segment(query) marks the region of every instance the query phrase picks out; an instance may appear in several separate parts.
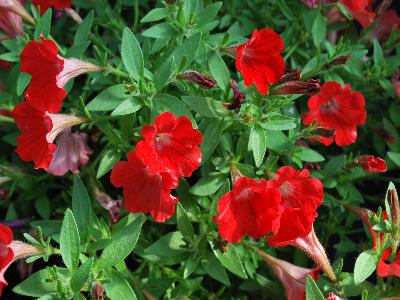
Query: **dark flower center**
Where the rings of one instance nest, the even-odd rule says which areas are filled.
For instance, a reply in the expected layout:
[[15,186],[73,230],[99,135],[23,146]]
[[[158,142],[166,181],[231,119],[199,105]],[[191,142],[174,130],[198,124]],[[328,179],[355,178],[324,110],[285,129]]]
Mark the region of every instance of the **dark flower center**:
[[339,106],[339,105],[338,101],[334,98],[331,98],[330,100],[326,102],[321,105],[321,111],[322,113],[326,113],[331,112],[329,113],[334,113],[338,110]]

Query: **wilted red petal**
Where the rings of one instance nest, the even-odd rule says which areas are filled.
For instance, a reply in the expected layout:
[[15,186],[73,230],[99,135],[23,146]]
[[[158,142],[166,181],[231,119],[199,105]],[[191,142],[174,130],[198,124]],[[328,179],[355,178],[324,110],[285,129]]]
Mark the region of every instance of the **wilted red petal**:
[[170,194],[171,190],[177,186],[177,181],[169,173],[163,172],[156,174],[151,173],[143,163],[137,158],[135,151],[128,152],[128,161],[121,161],[116,164],[112,170],[111,177],[111,183],[116,187],[123,187],[123,193],[126,210],[132,213],[150,213],[155,221],[164,222],[175,213],[175,204],[180,200]]
[[144,139],[139,142],[136,147],[137,156],[148,168],[151,173],[169,172],[174,177],[179,178],[183,176],[187,177],[191,176],[192,172],[197,169],[200,165],[202,155],[199,146],[202,140],[201,132],[193,128],[192,124],[189,118],[183,116],[176,118],[172,113],[164,112],[159,115],[154,121],[154,125],[146,125],[142,130],[142,135]]
[[271,232],[276,232],[279,224],[279,206],[281,198],[279,190],[274,187],[267,181],[263,179],[258,181],[245,177],[241,177],[233,183],[232,191],[222,196],[218,203],[218,215],[214,217],[214,221],[218,226],[218,231],[221,236],[229,242],[239,242],[244,234],[256,239],[260,238]]
[[251,38],[245,43],[237,47],[236,67],[243,75],[245,85],[249,86],[254,83],[261,94],[266,94],[268,91],[268,84],[278,82],[284,73],[285,67],[285,63],[283,58],[280,54],[284,48],[283,40],[277,33],[270,29],[261,29],[260,31],[254,30]]

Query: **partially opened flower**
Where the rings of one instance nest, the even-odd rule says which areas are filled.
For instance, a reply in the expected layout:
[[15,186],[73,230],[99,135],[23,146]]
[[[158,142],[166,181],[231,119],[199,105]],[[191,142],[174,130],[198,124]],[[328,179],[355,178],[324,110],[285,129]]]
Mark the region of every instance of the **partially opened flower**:
[[52,7],[56,9],[62,9],[71,7],[72,3],[71,2],[73,1],[69,0],[32,0],[32,2],[36,7],[40,6],[41,14],[43,14],[48,8]]
[[21,159],[25,161],[33,161],[35,165],[35,168],[48,168],[52,162],[56,146],[53,142],[59,133],[68,128],[85,122],[85,119],[74,115],[54,114],[44,111],[45,112],[39,110],[35,107],[26,102],[24,102],[17,105],[14,109],[11,114],[14,119],[16,124],[21,131],[21,135],[17,137],[17,142],[18,146],[16,150]]
[[399,17],[394,9],[384,10],[383,13],[377,18],[376,23],[376,25],[370,34],[372,39],[377,39],[382,42],[386,41],[388,39],[393,28],[397,25],[396,31],[400,31],[400,17]]
[[46,110],[53,113],[59,111],[66,94],[64,87],[67,82],[71,79],[85,73],[92,72],[101,71],[101,67],[73,58],[64,58],[58,55],[58,50],[57,46],[53,41],[44,39],[42,36],[40,42],[33,40],[26,45],[21,54],[21,71],[28,73],[32,76],[28,87],[25,94],[26,101],[40,110]]
[[197,169],[200,165],[202,154],[199,146],[202,141],[202,137],[201,132],[193,128],[192,123],[189,118],[183,116],[176,118],[171,112],[163,112],[154,121],[154,125],[145,125],[142,130],[142,135],[144,139],[139,142],[136,147],[136,155],[148,168],[149,172],[155,173],[166,172],[170,173],[174,177],[179,178],[183,176],[187,177],[191,176],[192,172]]
[[171,195],[171,190],[177,187],[178,181],[167,172],[162,172],[155,174],[148,169],[140,160],[136,155],[135,151],[128,152],[128,161],[121,161],[116,164],[112,170],[110,181],[116,188],[123,187],[124,204],[128,212],[135,213],[150,213],[155,221],[163,222],[170,218],[175,212],[175,204],[180,200]]
[[262,258],[267,265],[271,268],[282,284],[284,286],[286,294],[288,300],[305,300],[306,285],[306,281],[308,274],[315,280],[317,280],[320,274],[320,268],[318,267],[311,269],[300,267],[292,264],[288,262],[274,257],[260,250],[257,250],[257,254]]
[[321,137],[319,141],[329,146],[334,140],[338,146],[343,146],[353,144],[357,137],[357,125],[361,125],[365,123],[366,119],[365,100],[363,96],[360,92],[351,90],[350,86],[347,83],[344,88],[338,83],[334,82],[327,82],[321,87],[319,95],[311,96],[308,102],[308,107],[310,111],[306,113],[302,116],[302,120],[305,125],[309,125],[314,122],[322,127],[332,129],[336,131],[335,136],[330,138]]
[[354,19],[355,19],[365,28],[370,26],[374,19],[376,14],[372,11],[372,8],[373,0],[341,0],[341,2],[349,11],[352,15]]
[[381,257],[381,258],[378,264],[377,271],[377,275],[381,277],[395,276],[400,277],[400,250],[397,254],[394,261],[392,262],[387,262],[387,261],[390,255],[391,249],[392,248],[389,248],[385,250],[385,251]]
[[227,193],[219,200],[217,209],[219,214],[213,218],[214,222],[218,225],[218,231],[221,237],[225,239],[229,242],[239,242],[244,235],[257,239],[262,237],[270,233],[276,233],[279,225],[280,207],[280,201],[281,199],[279,190],[266,180],[260,179],[259,181],[245,177],[239,177],[233,184],[232,191]]
[[249,86],[254,83],[256,87],[261,94],[265,94],[268,92],[269,84],[278,82],[284,73],[285,67],[285,62],[280,53],[284,50],[284,44],[282,38],[277,33],[270,29],[262,29],[259,31],[255,29],[250,39],[245,43],[238,46],[236,56],[236,67],[243,75],[245,85]]
[[364,155],[360,156],[356,159],[357,163],[357,165],[361,167],[365,172],[373,173],[380,172],[384,172],[387,170],[386,163],[382,158],[371,155]]
[[2,11],[7,10],[14,13],[19,16],[23,19],[33,24],[35,23],[33,18],[32,17],[25,9],[22,4],[20,0],[0,0],[0,10]]
[[56,176],[64,176],[69,170],[74,174],[79,173],[79,167],[87,164],[89,160],[89,155],[92,154],[92,150],[88,147],[87,142],[87,133],[82,133],[76,132],[72,133],[71,128],[67,128],[62,131],[56,140],[56,149],[51,163],[46,170],[49,174]]
[[24,31],[22,23],[22,17],[17,14],[11,10],[10,10],[6,8],[2,8],[0,5],[0,30],[4,32],[7,35],[3,38],[0,37],[0,39],[5,39],[10,38],[14,39],[15,37],[23,35]]

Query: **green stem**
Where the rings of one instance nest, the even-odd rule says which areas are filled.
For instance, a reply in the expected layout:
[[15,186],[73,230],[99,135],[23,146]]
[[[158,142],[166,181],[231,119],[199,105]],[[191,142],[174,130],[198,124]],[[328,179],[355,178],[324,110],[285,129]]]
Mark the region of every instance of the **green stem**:
[[130,78],[129,74],[128,74],[123,71],[113,67],[109,65],[105,67],[105,70],[119,77],[126,78],[126,79],[130,79]]

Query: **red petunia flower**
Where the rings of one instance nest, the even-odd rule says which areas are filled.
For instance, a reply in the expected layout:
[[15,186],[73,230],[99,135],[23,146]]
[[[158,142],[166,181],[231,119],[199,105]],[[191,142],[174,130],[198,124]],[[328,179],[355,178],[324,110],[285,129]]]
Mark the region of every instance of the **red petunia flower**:
[[366,172],[372,173],[379,172],[386,172],[387,169],[385,160],[379,157],[376,157],[372,155],[362,155],[357,158],[357,164]]
[[373,1],[369,0],[341,0],[342,4],[347,8],[352,15],[354,19],[355,19],[365,28],[369,27],[373,21],[375,17],[376,14],[372,11],[372,7]]
[[236,67],[243,75],[245,85],[250,86],[253,82],[259,91],[263,95],[268,92],[268,84],[278,82],[284,73],[285,67],[285,62],[283,58],[280,54],[284,48],[284,44],[282,38],[277,33],[270,29],[262,29],[259,31],[255,29],[250,39],[246,43],[242,44],[237,47],[236,63]]
[[30,83],[26,91],[25,96],[26,101],[42,111],[46,110],[53,113],[57,112],[61,109],[62,101],[66,95],[64,87],[67,82],[71,79],[85,73],[100,71],[101,67],[73,58],[66,59],[58,55],[58,50],[57,46],[53,41],[44,39],[42,36],[40,42],[33,40],[26,45],[21,54],[21,71],[28,73],[32,76]]
[[377,271],[377,275],[381,277],[395,276],[400,277],[400,251],[398,252],[394,262],[390,263],[385,262],[389,257],[391,250],[391,248],[387,248],[389,249],[386,249],[381,258],[378,264]]
[[221,197],[218,203],[218,215],[212,219],[218,226],[218,231],[221,237],[225,239],[229,242],[240,242],[242,236],[247,235],[255,239],[260,238],[271,232],[276,233],[279,225],[280,205],[281,196],[278,189],[274,187],[271,183],[263,179],[258,181],[245,177],[240,177],[234,182],[232,190]]
[[14,119],[16,124],[21,131],[21,135],[17,139],[18,148],[15,150],[22,160],[27,161],[34,161],[35,165],[35,168],[48,168],[53,159],[53,156],[57,146],[53,143],[58,134],[62,132],[62,131],[75,125],[83,123],[85,119],[73,115],[55,114],[48,113],[47,111],[43,112],[37,109],[26,101],[17,105],[11,113],[11,114]]
[[306,300],[305,294],[306,290],[306,279],[309,274],[315,281],[319,278],[321,272],[319,267],[312,269],[305,268],[294,265],[288,262],[274,257],[262,251],[258,250],[257,252],[268,266],[271,268],[282,284],[285,288],[286,296],[288,300]]
[[52,7],[56,9],[59,9],[70,8],[72,4],[71,2],[73,1],[69,0],[32,0],[32,2],[36,7],[40,6],[41,14],[45,13],[46,12],[48,8]]
[[376,25],[370,34],[372,39],[377,39],[382,42],[386,41],[389,37],[393,27],[397,25],[396,31],[400,31],[400,17],[399,17],[394,9],[390,9],[385,11],[378,17],[376,21]]
[[343,146],[353,144],[357,137],[357,125],[361,125],[365,123],[366,119],[365,100],[362,94],[357,91],[353,92],[347,83],[343,89],[339,83],[333,82],[327,82],[320,88],[320,94],[310,97],[308,102],[309,112],[302,115],[302,120],[305,125],[310,125],[314,120],[319,125],[326,128],[332,129],[336,131],[335,137],[329,138],[320,138],[320,141],[326,145],[330,145],[334,140],[338,146]]
[[170,194],[171,190],[177,187],[178,181],[167,172],[161,172],[157,174],[152,173],[140,160],[137,156],[135,151],[128,152],[128,161],[121,161],[116,164],[112,170],[110,179],[112,184],[118,188],[123,186],[124,203],[127,211],[133,213],[150,213],[155,221],[163,222],[170,218],[175,212],[175,204],[180,200]]
[[88,147],[87,142],[87,133],[82,133],[76,132],[72,133],[71,128],[67,128],[61,132],[58,138],[57,137],[56,148],[52,161],[48,168],[47,167],[46,172],[55,176],[64,176],[69,170],[74,174],[79,173],[79,167],[87,164],[89,160],[89,155],[92,154],[92,150]]
[[284,166],[277,171],[272,182],[280,191],[282,199],[281,204],[283,210],[281,216],[279,229],[275,236],[268,238],[269,244],[273,246],[284,246],[289,244],[299,237],[305,237],[310,233],[313,223],[318,215],[316,209],[321,205],[324,195],[322,183],[317,178],[309,178],[309,170],[305,170],[299,171],[289,166]]
[[154,121],[154,125],[145,125],[142,130],[142,135],[144,139],[139,142],[136,147],[136,155],[148,168],[149,172],[155,173],[168,172],[172,176],[178,178],[183,176],[187,177],[191,176],[192,172],[200,166],[202,154],[201,149],[197,146],[201,144],[202,138],[201,132],[193,128],[192,124],[189,118],[183,116],[176,118],[171,112],[163,112]]

